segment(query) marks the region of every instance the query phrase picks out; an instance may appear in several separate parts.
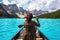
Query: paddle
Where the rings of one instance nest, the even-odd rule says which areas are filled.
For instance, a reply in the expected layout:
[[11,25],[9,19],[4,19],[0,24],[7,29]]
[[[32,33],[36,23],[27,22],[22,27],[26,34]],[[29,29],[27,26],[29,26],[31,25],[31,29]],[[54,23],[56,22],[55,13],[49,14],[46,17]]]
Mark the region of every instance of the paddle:
[[37,16],[36,18],[38,25],[36,25],[40,27],[39,18]]
[[20,25],[18,27],[20,28],[24,25]]

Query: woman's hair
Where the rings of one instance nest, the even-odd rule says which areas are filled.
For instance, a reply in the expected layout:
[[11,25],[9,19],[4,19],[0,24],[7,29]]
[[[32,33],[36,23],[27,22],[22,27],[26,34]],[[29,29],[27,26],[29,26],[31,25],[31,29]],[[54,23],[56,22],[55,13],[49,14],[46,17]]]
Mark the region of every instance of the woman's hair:
[[30,16],[30,18],[33,18],[33,14],[31,13],[27,13],[27,17]]

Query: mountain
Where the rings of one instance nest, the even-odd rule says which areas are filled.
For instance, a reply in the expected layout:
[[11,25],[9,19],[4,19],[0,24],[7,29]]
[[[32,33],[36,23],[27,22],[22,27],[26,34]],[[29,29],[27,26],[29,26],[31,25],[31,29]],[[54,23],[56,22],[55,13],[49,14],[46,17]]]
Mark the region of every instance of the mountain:
[[6,11],[10,14],[17,15],[15,14],[19,12],[17,5],[16,7],[16,4],[8,4],[10,5],[1,4]]
[[60,18],[60,9],[54,12],[49,13],[40,15],[37,17],[42,18]]
[[7,9],[8,9],[7,5],[5,5],[1,3],[0,4],[0,18],[17,18],[19,16],[11,14],[10,14]]
[[21,15],[24,15],[24,13],[28,12],[21,7],[19,7],[19,12],[23,14]]
[[9,4],[8,6],[8,10],[12,13],[14,14],[19,12],[19,10],[17,6],[15,5],[17,4]]
[[26,10],[25,10],[21,7],[18,8],[16,5],[17,4],[10,4],[8,5],[3,5],[4,9],[11,14],[14,15],[22,13],[24,16],[24,12],[26,12]]
[[40,11],[34,10],[30,11],[30,13],[32,13],[34,15],[39,15],[48,13],[48,11],[38,10]]
[[[5,5],[1,3],[0,4],[0,17],[6,17],[10,18],[8,17],[14,18],[12,17],[17,18],[15,17],[19,18],[21,15],[22,14],[23,15],[27,12],[29,12],[36,16],[37,16],[40,18],[60,18],[60,10],[58,10],[54,12],[49,13],[48,11],[39,10],[38,12],[37,10],[27,11],[25,10],[21,7],[18,8],[16,5],[17,4],[13,4]],[[38,15],[39,15],[40,16],[38,16]]]
[[2,4],[3,8],[8,12],[8,11],[13,14],[15,14],[19,12],[19,10],[17,6],[15,5],[17,4],[10,4],[8,5]]
[[21,15],[21,12],[23,16],[27,11],[25,10],[21,7],[18,8],[16,5],[17,4],[12,4],[6,5],[2,3],[0,3],[0,15],[1,13],[0,18],[2,17],[7,18],[5,17],[11,18],[9,17],[13,18],[17,17],[18,19]]

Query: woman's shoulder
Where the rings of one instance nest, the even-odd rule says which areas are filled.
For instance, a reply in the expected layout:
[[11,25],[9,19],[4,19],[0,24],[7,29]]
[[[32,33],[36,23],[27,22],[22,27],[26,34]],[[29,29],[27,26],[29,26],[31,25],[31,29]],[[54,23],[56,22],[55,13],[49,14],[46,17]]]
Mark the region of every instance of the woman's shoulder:
[[26,19],[24,23],[28,22],[27,21]]

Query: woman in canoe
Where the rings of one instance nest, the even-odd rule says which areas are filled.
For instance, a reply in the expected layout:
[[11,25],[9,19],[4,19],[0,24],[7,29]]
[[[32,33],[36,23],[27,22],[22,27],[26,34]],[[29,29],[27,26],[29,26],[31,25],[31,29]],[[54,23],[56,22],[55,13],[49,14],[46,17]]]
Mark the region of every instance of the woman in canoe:
[[[36,40],[36,38],[43,38],[43,40],[48,40],[48,38],[35,27],[37,26],[41,27],[40,26],[37,16],[36,18],[37,22],[36,22],[32,20],[33,16],[31,13],[27,13],[25,23],[24,21],[24,27],[11,39],[14,40],[18,39],[29,40]],[[21,28],[23,25],[20,25],[17,27]]]
[[36,18],[37,22],[36,22],[32,20],[33,16],[32,13],[27,13],[25,22],[24,23],[24,35],[23,33],[24,37],[23,35],[23,40],[36,40],[36,27],[34,26],[40,26],[38,19],[39,18]]

